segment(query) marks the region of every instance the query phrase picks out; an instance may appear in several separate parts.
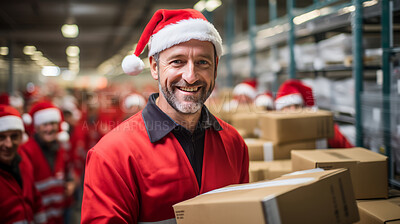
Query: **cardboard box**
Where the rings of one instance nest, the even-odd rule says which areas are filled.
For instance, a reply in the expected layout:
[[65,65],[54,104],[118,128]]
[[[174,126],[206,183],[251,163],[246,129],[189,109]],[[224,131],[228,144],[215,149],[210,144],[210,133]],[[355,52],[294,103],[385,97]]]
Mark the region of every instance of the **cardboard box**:
[[301,109],[303,110],[291,111],[273,111],[260,115],[260,138],[269,140],[275,143],[282,143],[306,140],[326,138],[332,138],[334,134],[333,121],[333,117],[332,112],[320,110],[311,110]]
[[250,183],[258,181],[269,180],[274,179],[280,177],[285,174],[291,173],[292,171],[292,167],[291,160],[275,160],[273,161],[267,161],[269,162],[261,161],[250,161],[249,166],[249,171]]
[[238,130],[240,130],[244,131],[244,135],[241,136],[244,138],[259,137],[260,133],[259,124],[259,114],[257,113],[237,113],[232,115],[231,123],[233,127],[234,127]]
[[268,179],[269,174],[268,173],[269,164],[267,162],[259,161],[250,161],[249,164],[249,182],[251,183]]
[[359,220],[358,210],[356,204],[353,193],[349,171],[345,169],[338,169],[336,170],[324,171],[287,176],[282,177],[271,181],[259,182],[251,184],[233,185],[206,193],[174,205],[175,216],[178,224],[217,224],[222,223],[238,224],[249,223],[254,224],[277,223],[285,224],[288,223],[305,223],[309,224],[318,223],[352,223]]
[[325,169],[348,168],[350,171],[354,188],[356,199],[365,199],[388,198],[388,188],[387,157],[363,148],[352,148],[348,149],[311,150],[292,150],[292,167],[294,171],[299,170],[304,170],[318,167]]
[[360,216],[360,220],[358,224],[400,224],[400,197],[396,197],[384,200],[357,200],[358,207]]
[[245,142],[248,148],[249,156],[249,161],[267,161],[287,159],[291,159],[291,150],[297,149],[315,149],[318,147],[317,140],[307,140],[296,142],[283,143],[277,144],[267,140],[251,138],[244,138]]

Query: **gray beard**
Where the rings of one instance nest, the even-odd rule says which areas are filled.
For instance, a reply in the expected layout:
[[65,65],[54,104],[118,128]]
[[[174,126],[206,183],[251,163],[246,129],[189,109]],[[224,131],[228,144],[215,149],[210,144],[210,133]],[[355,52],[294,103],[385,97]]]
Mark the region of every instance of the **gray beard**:
[[163,88],[160,83],[160,76],[158,73],[158,82],[159,90],[163,95],[166,100],[167,100],[168,104],[178,112],[185,114],[193,114],[197,112],[201,109],[205,102],[211,94],[212,90],[213,90],[214,86],[211,86],[207,93],[205,89],[201,89],[201,97],[197,99],[195,97],[191,96],[185,96],[184,100],[191,103],[182,103],[178,101],[178,100],[172,91],[170,91],[167,87]]

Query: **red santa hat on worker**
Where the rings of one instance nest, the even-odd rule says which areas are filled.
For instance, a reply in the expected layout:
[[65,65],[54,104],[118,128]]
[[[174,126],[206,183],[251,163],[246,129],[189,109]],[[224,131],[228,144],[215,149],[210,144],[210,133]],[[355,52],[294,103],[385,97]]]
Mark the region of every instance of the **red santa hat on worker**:
[[292,105],[299,105],[307,107],[312,107],[316,104],[314,104],[314,100],[313,93],[311,88],[305,85],[299,80],[287,80],[282,84],[277,93],[276,99],[275,102],[275,106],[277,110],[280,110],[285,107]]
[[19,130],[24,133],[24,126],[20,113],[14,108],[10,106],[6,105],[0,105],[0,132],[3,132],[13,130]]
[[153,16],[145,28],[137,44],[134,54],[125,57],[122,63],[122,67],[124,72],[130,75],[138,75],[144,68],[144,63],[139,57],[148,43],[148,57],[160,52],[173,46],[194,39],[202,41],[208,41],[214,44],[218,58],[222,53],[222,40],[218,32],[212,24],[208,22],[201,12],[193,9],[185,9],[173,10],[159,9]]
[[33,105],[29,113],[32,118],[32,127],[41,125],[47,123],[52,122],[56,122],[60,124],[60,131],[58,134],[58,140],[61,141],[67,141],[69,140],[69,136],[68,132],[69,126],[66,122],[63,121],[63,116],[61,110],[48,101],[41,101]]
[[253,79],[249,79],[242,82],[235,86],[233,90],[233,95],[236,96],[244,95],[249,97],[249,98],[253,100],[256,98],[257,94],[257,81]]
[[255,100],[254,103],[256,107],[266,108],[270,109],[274,109],[274,100],[273,96],[271,92],[265,92],[265,93],[258,95]]

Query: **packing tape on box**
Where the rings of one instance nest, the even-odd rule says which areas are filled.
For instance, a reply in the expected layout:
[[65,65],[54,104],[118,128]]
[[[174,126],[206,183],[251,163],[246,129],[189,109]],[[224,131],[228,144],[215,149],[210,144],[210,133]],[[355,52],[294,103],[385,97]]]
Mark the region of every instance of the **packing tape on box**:
[[263,145],[263,151],[264,161],[272,161],[274,159],[273,150],[273,146],[272,142],[265,142]]
[[270,195],[268,196],[262,200],[265,214],[267,221],[267,223],[280,224],[281,224],[280,212],[279,209],[277,201],[275,195]]
[[307,177],[305,178],[296,178],[284,180],[279,180],[263,182],[259,183],[247,184],[229,187],[226,187],[217,189],[204,193],[205,194],[209,194],[226,192],[240,190],[245,190],[261,188],[269,187],[284,186],[296,185],[303,184],[311,182],[315,180],[315,178],[311,177]]
[[293,172],[288,174],[282,175],[284,176],[299,175],[301,174],[312,173],[324,171],[324,169],[320,168],[316,168],[312,169],[304,170]]

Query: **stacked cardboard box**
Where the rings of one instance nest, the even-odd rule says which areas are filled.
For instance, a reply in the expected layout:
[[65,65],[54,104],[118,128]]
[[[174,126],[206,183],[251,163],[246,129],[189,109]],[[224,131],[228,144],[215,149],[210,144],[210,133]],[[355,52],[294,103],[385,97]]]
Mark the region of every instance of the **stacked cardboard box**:
[[285,174],[292,173],[291,160],[276,160],[274,161],[250,161],[249,166],[249,171],[250,183],[258,181],[275,179]]
[[357,200],[357,204],[359,209],[360,221],[356,224],[396,224],[400,223],[400,197],[396,197],[392,198],[379,200]]
[[271,181],[239,185],[234,185],[212,191],[174,205],[175,216],[178,224],[184,224],[188,223],[195,224],[205,223],[210,224],[226,224],[224,223],[237,224],[250,223],[254,224],[277,223],[305,223],[309,224],[318,223],[353,223],[359,220],[359,215],[351,184],[350,174],[348,170],[344,169],[335,169],[337,170],[322,171],[285,176]]
[[263,112],[258,113],[254,112],[244,113],[239,112],[239,113],[232,114],[231,124],[234,127],[238,130],[241,130],[242,132],[241,134],[243,138],[255,138],[259,137],[260,133],[259,124],[259,117],[262,113]]
[[310,150],[292,150],[292,167],[294,171],[299,170],[304,170],[314,168],[332,169],[341,168],[346,168],[350,170],[356,199],[365,199],[388,198],[388,186],[387,179],[388,181],[387,166],[387,157],[363,148],[351,148],[349,149]]
[[307,140],[313,140],[325,138],[332,138],[334,134],[333,121],[333,117],[332,112],[320,110],[310,110],[302,109],[295,111],[276,111],[267,113],[260,115],[260,120],[261,138],[264,139],[269,140],[275,143],[282,143],[295,142]]
[[245,142],[248,147],[250,161],[270,161],[275,160],[290,159],[291,153],[290,155],[291,150],[296,149],[313,149],[317,148],[317,144],[315,140],[306,140],[297,142],[279,143],[275,143],[271,141],[267,140],[251,138],[244,138]]

